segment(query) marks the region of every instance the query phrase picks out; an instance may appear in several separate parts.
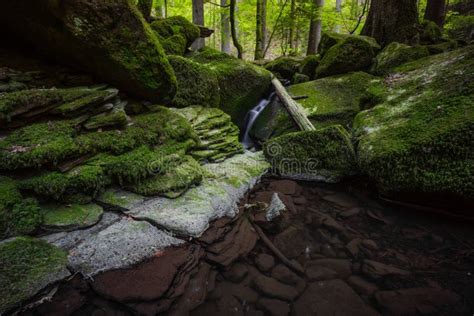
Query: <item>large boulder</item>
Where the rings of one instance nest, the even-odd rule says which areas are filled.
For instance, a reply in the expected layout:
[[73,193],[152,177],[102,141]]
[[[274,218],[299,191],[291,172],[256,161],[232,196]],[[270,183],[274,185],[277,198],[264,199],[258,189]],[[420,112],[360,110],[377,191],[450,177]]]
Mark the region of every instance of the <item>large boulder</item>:
[[300,67],[301,60],[297,58],[293,57],[281,56],[270,62],[266,64],[264,68],[272,72],[276,76],[281,79],[285,79],[286,80],[291,81],[293,77],[298,71]]
[[210,48],[204,48],[193,55],[191,59],[195,61],[206,65],[216,72],[219,84],[220,100],[220,104],[219,108],[231,116],[233,121],[239,128],[243,128],[247,112],[256,105],[264,97],[268,94],[271,84],[271,73],[263,68],[256,66]]
[[[382,78],[376,77],[363,72],[357,72],[348,74],[323,78],[314,81],[293,85],[288,87],[289,93],[294,96],[304,96],[305,98],[297,101],[306,111],[307,116],[316,127],[325,127],[336,124],[340,124],[347,128],[352,127],[352,121],[356,114],[362,110],[369,108],[378,103],[384,96],[384,86],[382,82]],[[267,106],[257,119],[251,132],[251,135],[262,142],[268,138],[278,136],[291,131],[296,131],[297,129],[286,109],[281,103],[275,101]]]
[[376,58],[376,62],[374,66],[374,72],[378,74],[383,74],[388,73],[392,69],[405,63],[425,57],[431,54],[428,48],[424,46],[411,46],[401,43],[393,42],[388,45],[378,54]]
[[307,56],[301,61],[299,71],[302,74],[308,76],[309,79],[313,81],[315,74],[317,67],[318,67],[321,60],[321,55],[317,54],[319,55],[309,55]]
[[167,54],[179,55],[183,55],[188,47],[200,36],[200,31],[199,27],[192,23],[182,16],[175,16],[164,19],[160,19],[151,23],[151,28],[154,30]]
[[316,70],[316,78],[346,73],[353,71],[367,70],[372,64],[373,60],[376,56],[377,50],[371,42],[367,39],[355,36],[349,36],[341,42],[333,46],[324,54],[319,66]]
[[381,47],[374,38],[367,36],[357,36],[332,32],[323,32],[320,43],[318,49],[318,53],[323,57],[327,51],[332,47],[336,45],[341,43],[349,37],[356,37],[360,39],[365,41],[371,45],[375,51],[380,51]]
[[474,75],[474,51],[472,47],[466,47],[452,52],[436,55],[412,62],[395,69],[396,74],[391,80],[387,100],[381,104],[369,110],[362,112],[356,117],[354,125],[358,142],[358,151],[359,163],[364,173],[374,180],[379,190],[386,196],[409,199],[416,196],[418,203],[425,197],[429,197],[432,204],[444,198],[454,198],[458,204],[464,200],[473,202],[474,196],[473,172],[474,168]]
[[103,80],[111,83],[132,95],[154,101],[168,103],[176,92],[176,79],[162,47],[154,33],[133,4],[126,0],[100,1],[96,0],[62,1],[48,0],[39,2],[32,0],[4,1],[0,6],[0,31],[4,37],[30,45],[48,57],[90,73]]
[[175,72],[177,78],[178,86],[177,94],[173,100],[172,105],[180,108],[195,105],[201,105],[207,107],[219,107],[220,103],[219,84],[218,78],[216,73],[206,65],[200,64],[190,59],[179,56],[169,56],[169,60]]
[[356,170],[355,165],[355,156],[353,147],[351,143],[350,136],[345,129],[338,125],[334,125],[323,129],[312,131],[307,131],[292,133],[271,139],[264,146],[264,152],[267,159],[272,165],[272,171],[282,176],[300,180],[313,180],[329,182],[337,182],[343,177],[353,174]]

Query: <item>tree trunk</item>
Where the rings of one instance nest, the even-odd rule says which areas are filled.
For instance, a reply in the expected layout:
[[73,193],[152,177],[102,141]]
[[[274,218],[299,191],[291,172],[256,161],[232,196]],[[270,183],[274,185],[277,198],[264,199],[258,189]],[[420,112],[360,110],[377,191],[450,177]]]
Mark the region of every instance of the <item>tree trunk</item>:
[[324,0],[313,0],[313,10],[310,25],[310,29],[309,33],[308,42],[307,55],[316,54],[318,50],[319,44],[321,39],[322,21],[322,17],[321,12],[324,5]]
[[334,27],[334,32],[339,33],[341,28],[341,25],[339,23],[339,19],[342,17],[340,17],[342,9],[342,0],[336,0],[336,4],[335,9],[338,21],[337,19],[337,21]]
[[424,18],[425,20],[429,20],[435,22],[438,26],[443,27],[445,19],[446,11],[446,1],[444,0],[428,0],[427,5],[425,12]]
[[418,12],[416,4],[416,0],[372,0],[366,22],[361,34],[374,37],[383,47],[392,42],[394,42],[413,44],[417,34]]
[[243,50],[241,45],[239,42],[237,34],[236,19],[236,1],[238,0],[230,0],[230,18],[231,32],[233,43],[237,50],[238,58],[243,59]]
[[256,21],[256,39],[255,56],[255,60],[264,59],[264,52],[266,44],[266,0],[257,0]]
[[[192,0],[193,13],[192,15],[193,23],[195,24],[204,26],[204,0]],[[197,50],[203,48],[205,43],[203,38],[199,38],[195,40],[195,41],[191,46],[193,50]]]
[[289,33],[288,43],[289,43],[290,50],[290,54],[294,53],[295,45],[295,41],[294,39],[296,35],[296,0],[291,0],[290,13]]
[[228,0],[220,0],[220,3],[223,8],[222,7],[221,14],[221,51],[226,53],[229,54],[231,53],[231,34],[229,20],[229,11],[225,8],[228,4]]
[[138,0],[137,6],[145,19],[145,20],[149,21],[150,20],[153,3],[153,0]]

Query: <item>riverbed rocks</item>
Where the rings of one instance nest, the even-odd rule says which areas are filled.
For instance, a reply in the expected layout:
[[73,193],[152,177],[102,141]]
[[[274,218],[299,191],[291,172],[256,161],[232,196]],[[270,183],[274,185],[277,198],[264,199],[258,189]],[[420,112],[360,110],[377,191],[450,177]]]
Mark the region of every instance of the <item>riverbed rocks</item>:
[[24,1],[12,3],[3,3],[1,7],[1,27],[2,33],[14,39],[30,45],[47,56],[53,56],[56,60],[73,67],[78,67],[118,87],[132,95],[157,102],[170,102],[176,92],[176,78],[157,37],[132,3],[124,0],[115,0],[111,2],[93,1],[77,1],[60,4],[56,1],[49,1],[40,4],[35,1]]

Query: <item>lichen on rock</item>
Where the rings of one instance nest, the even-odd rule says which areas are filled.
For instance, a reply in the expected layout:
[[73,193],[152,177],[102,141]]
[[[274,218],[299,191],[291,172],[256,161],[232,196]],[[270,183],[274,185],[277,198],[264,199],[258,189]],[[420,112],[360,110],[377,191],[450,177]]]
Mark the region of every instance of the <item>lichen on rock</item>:
[[359,163],[363,171],[376,182],[378,189],[386,195],[405,193],[434,194],[472,199],[474,190],[473,176],[474,130],[474,105],[473,101],[474,81],[474,56],[472,46],[421,59],[396,68],[386,101],[367,111],[362,112],[356,117],[354,125],[358,142]]

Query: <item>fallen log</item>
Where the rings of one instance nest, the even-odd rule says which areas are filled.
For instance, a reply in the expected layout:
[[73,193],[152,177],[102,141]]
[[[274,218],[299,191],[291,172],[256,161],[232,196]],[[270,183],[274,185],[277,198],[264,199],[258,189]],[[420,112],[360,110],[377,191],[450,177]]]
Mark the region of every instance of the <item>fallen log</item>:
[[315,128],[306,115],[303,108],[291,97],[285,88],[277,78],[273,76],[272,83],[278,96],[282,102],[285,106],[293,120],[294,120],[300,129],[304,131],[310,131],[315,130]]

